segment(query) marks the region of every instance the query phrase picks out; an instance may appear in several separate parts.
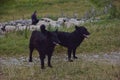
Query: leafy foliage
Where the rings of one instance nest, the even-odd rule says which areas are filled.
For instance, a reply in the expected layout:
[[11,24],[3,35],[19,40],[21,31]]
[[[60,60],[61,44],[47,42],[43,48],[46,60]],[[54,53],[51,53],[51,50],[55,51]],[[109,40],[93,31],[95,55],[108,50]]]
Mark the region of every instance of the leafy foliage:
[[118,9],[117,8],[116,4],[114,2],[117,0],[89,0],[94,6],[98,8],[102,8],[106,7],[109,8],[109,18],[119,18],[120,13]]
[[97,7],[105,7],[105,6],[110,4],[112,0],[89,0],[91,3]]

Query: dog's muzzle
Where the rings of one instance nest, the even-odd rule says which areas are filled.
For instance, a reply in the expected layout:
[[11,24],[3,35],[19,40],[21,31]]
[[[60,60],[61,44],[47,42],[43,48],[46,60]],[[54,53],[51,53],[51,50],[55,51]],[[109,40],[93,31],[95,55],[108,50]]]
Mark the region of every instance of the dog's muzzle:
[[83,34],[84,37],[87,38],[89,37],[89,35]]
[[53,44],[58,45],[60,44],[56,42],[52,42],[54,43]]

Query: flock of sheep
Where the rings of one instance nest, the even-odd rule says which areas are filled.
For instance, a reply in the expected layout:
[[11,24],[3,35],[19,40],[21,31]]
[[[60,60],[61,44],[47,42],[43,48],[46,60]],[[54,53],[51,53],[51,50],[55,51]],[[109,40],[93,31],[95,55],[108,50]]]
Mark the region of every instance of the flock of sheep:
[[38,31],[40,27],[43,23],[45,26],[58,27],[65,26],[66,27],[70,27],[76,25],[81,25],[86,22],[90,22],[94,21],[92,19],[90,20],[80,20],[73,18],[58,18],[58,20],[56,20],[56,21],[49,18],[41,18],[37,24],[38,25],[31,25],[32,22],[31,19],[26,20],[22,20],[21,18],[21,20],[17,20],[8,22],[0,23],[0,34],[3,32],[8,32],[22,30],[28,29],[32,31],[37,29]]

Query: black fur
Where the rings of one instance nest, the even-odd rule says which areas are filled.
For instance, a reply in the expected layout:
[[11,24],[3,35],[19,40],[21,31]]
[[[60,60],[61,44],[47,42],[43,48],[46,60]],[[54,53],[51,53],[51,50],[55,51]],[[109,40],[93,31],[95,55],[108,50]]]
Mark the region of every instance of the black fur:
[[78,57],[75,56],[76,50],[76,49],[81,43],[84,39],[86,37],[88,37],[86,36],[90,34],[85,27],[81,26],[80,27],[76,26],[75,27],[75,31],[71,32],[72,33],[66,32],[60,32],[56,33],[58,34],[58,37],[61,43],[59,44],[61,45],[67,48],[68,48],[68,60],[70,61],[74,61],[72,60],[71,59],[71,54],[73,51],[73,58],[77,59],[76,58]]
[[32,62],[32,53],[35,48],[39,53],[40,58],[41,62],[41,68],[44,69],[44,61],[46,54],[48,57],[48,66],[51,67],[52,67],[50,60],[51,61],[52,54],[54,50],[55,44],[58,43],[59,43],[59,42],[56,31],[52,32],[50,32],[46,30],[44,31],[46,31],[44,35],[42,32],[38,31],[33,31],[31,35],[29,46],[30,51],[29,58],[29,62]]

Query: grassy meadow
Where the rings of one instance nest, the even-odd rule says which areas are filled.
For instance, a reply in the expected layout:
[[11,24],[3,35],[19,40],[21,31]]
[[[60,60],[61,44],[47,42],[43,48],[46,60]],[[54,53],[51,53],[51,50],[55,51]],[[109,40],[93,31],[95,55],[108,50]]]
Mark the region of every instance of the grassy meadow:
[[[52,62],[53,68],[48,68],[46,64],[46,60],[45,58],[45,63],[46,69],[42,70],[41,68],[40,70],[40,61],[36,62],[34,59],[39,57],[38,56],[38,52],[36,50],[33,52],[33,62],[31,63],[28,62],[29,48],[28,49],[29,40],[31,33],[31,31],[27,30],[28,31],[23,31],[11,32],[4,35],[6,36],[0,36],[0,80],[120,80],[120,64],[109,64],[109,62],[107,63],[101,63],[106,61],[104,60],[100,62],[88,61],[84,60],[78,56],[79,58],[73,62],[67,62],[65,59],[67,51],[67,49],[59,45],[55,47],[55,50],[53,54]],[[73,13],[78,13],[79,18],[83,16],[85,12],[91,8],[91,4],[86,0],[9,0],[7,1],[3,0],[3,2],[0,2],[0,23],[2,22],[20,19],[22,18],[29,19],[32,13],[36,10],[38,11],[38,16],[40,17],[49,16],[54,19],[58,17],[63,15],[73,17]],[[106,53],[116,52],[120,52],[120,20],[118,19],[105,20],[105,19],[98,22],[97,22],[82,24],[89,30],[90,34],[89,38],[85,39],[81,45],[77,48],[77,55],[88,54],[98,54],[103,55]],[[62,31],[70,32],[74,31],[74,27],[67,28],[65,27],[61,27],[57,30]],[[18,59],[22,60],[21,57],[26,57],[27,60],[23,61],[23,65],[21,62],[21,65],[15,64],[16,60],[14,58],[18,58]],[[10,63],[8,58],[13,58],[13,61],[14,64]],[[51,31],[56,29],[48,27],[47,29]],[[1,62],[4,62],[7,64],[5,65]],[[7,63],[4,61],[7,60],[9,61]]]
[[4,2],[1,6],[2,1],[0,4],[1,8],[0,6],[0,20],[1,22],[13,20],[24,18],[26,18],[24,19],[30,18],[31,14],[36,10],[37,10],[37,13],[39,17],[43,17],[48,16],[54,18],[64,15],[65,16],[73,16],[74,13],[77,13],[79,17],[83,16],[86,10],[87,11],[90,7],[91,9],[90,5],[87,0],[12,0]]
[[75,61],[70,63],[71,62],[65,62],[64,60],[56,61],[54,58],[52,62],[52,63],[54,67],[52,68],[45,67],[47,68],[43,70],[40,69],[40,67],[39,63],[35,64],[33,64],[30,66],[20,65],[22,66],[14,65],[5,66],[1,65],[0,67],[1,71],[0,78],[2,80],[120,80],[120,65],[115,65],[103,64],[90,62],[86,62],[80,59],[76,60]]
[[[0,65],[0,80],[45,80],[119,80],[120,78],[120,64],[114,65],[116,64],[110,64],[94,62],[84,61],[86,60],[80,59],[74,60],[74,62],[70,63],[64,60],[65,55],[68,56],[66,55],[67,49],[65,48],[60,46],[56,46],[53,56],[54,57],[56,56],[60,58],[52,58],[52,60],[53,68],[48,68],[47,66],[45,70],[41,70],[40,67],[40,62],[35,63],[35,61],[32,62],[34,63],[29,63],[27,58],[27,61],[25,61],[25,64],[19,65],[14,65],[10,63],[9,64],[11,65]],[[85,39],[78,49],[77,50],[77,54],[98,54],[102,52],[102,54],[106,53],[115,52],[119,52],[120,50],[120,36],[119,38],[120,32],[120,25],[119,20],[106,20],[95,23],[88,23],[83,25],[86,26],[89,32],[91,33],[88,39]],[[24,57],[28,57],[29,53],[28,45],[29,43],[29,38],[31,34],[31,32],[29,31],[27,31],[27,38],[25,32],[26,31],[20,31],[18,32],[12,32],[7,34],[3,37],[0,37],[0,52],[1,60],[5,58],[8,59],[11,57],[17,57],[15,58]],[[72,32],[74,29],[74,27],[68,28],[62,28],[62,27],[58,29],[61,31],[65,31]],[[33,59],[36,57],[38,57],[38,55],[37,51],[34,51],[33,55]],[[48,28],[48,30],[55,30],[52,28]],[[24,65],[26,64],[28,65],[29,66]],[[29,65],[27,64],[31,64],[32,65]]]
[[[94,23],[88,23],[83,25],[89,30],[90,34],[89,38],[85,39],[78,49],[77,48],[77,53],[93,53],[106,52],[110,52],[119,51],[120,49],[120,36],[119,38],[120,32],[120,25],[119,20],[107,20],[105,21],[106,20]],[[25,33],[25,31],[19,31],[17,32],[12,32],[5,35],[4,38],[0,38],[0,55],[11,55],[16,54],[16,55],[20,54],[21,56],[21,54],[28,55],[29,51],[28,47],[29,41],[29,40],[31,33],[30,31],[26,31],[27,32],[27,36]],[[67,51],[66,48],[60,46],[56,46],[55,50],[55,54],[63,53]],[[68,28],[64,28],[62,27],[57,29],[60,31],[63,31],[70,32],[74,31],[74,27]],[[48,30],[54,30],[54,28],[48,28]]]

